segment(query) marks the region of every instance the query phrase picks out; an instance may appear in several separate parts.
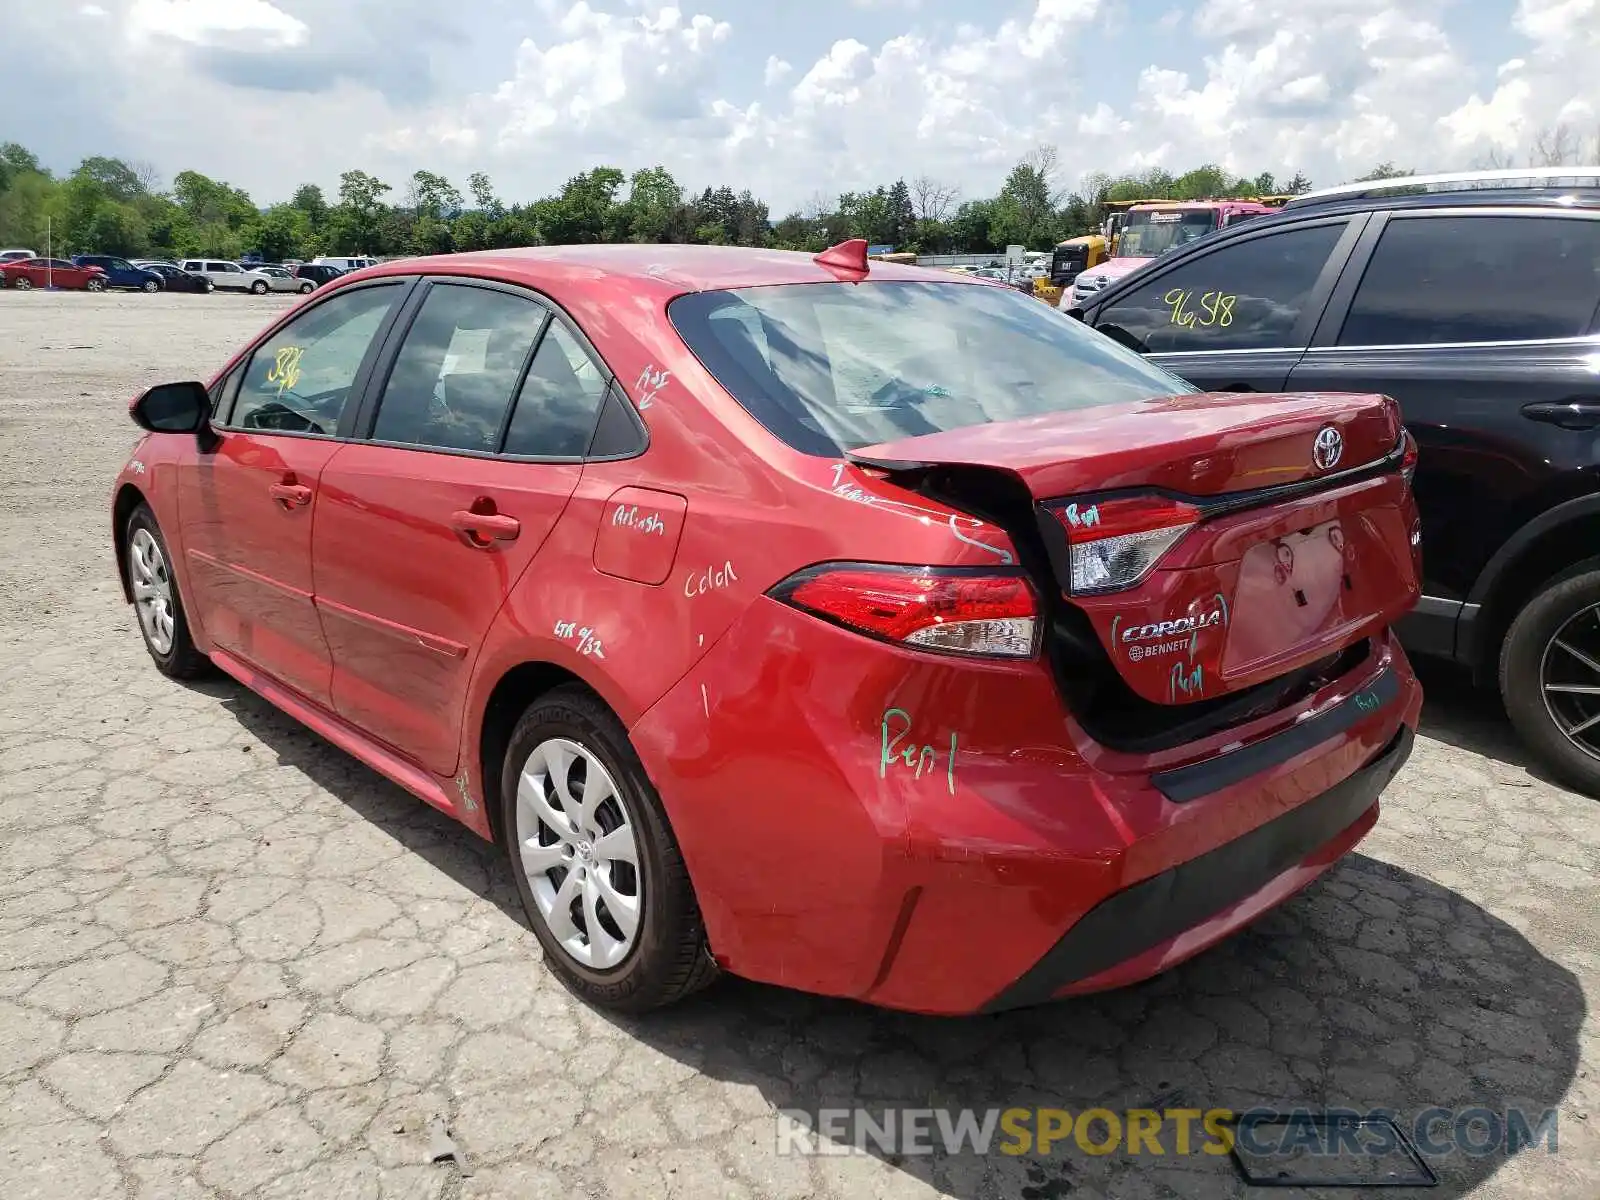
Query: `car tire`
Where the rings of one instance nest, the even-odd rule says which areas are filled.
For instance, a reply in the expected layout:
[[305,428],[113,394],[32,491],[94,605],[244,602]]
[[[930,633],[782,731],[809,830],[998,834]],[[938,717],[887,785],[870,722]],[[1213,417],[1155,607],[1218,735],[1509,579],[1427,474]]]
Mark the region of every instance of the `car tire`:
[[16,290],[26,291],[32,290],[34,286],[31,280],[25,276],[19,276],[15,281],[13,285]]
[[101,293],[107,290],[106,282],[100,278],[90,278],[85,285],[85,289],[90,292]]
[[208,279],[204,281],[204,290],[205,294],[212,294],[217,288],[213,280]]
[[[546,961],[568,988],[592,1005],[619,1012],[640,1013],[678,1001],[709,983],[718,973],[707,948],[704,924],[689,876],[663,807],[618,718],[582,685],[566,685],[548,692],[525,711],[512,733],[501,771],[502,826],[510,865],[528,920],[544,951]],[[580,804],[592,781],[606,790],[587,815]],[[565,776],[565,792],[577,806],[571,820],[553,778]],[[602,841],[612,841],[611,853],[632,852],[632,861],[600,851]],[[637,901],[619,918],[611,903]],[[593,918],[603,935],[592,939],[587,928]],[[626,912],[634,917],[631,938]]]
[[314,285],[308,281],[300,284],[298,291],[302,294],[310,294],[314,289]]
[[179,588],[171,565],[173,561],[152,510],[142,503],[132,512],[126,527],[126,572],[140,630],[147,650],[159,671],[170,678],[184,680],[201,677],[211,670],[210,660],[196,648],[189,630]]
[[[1600,686],[1600,558],[1579,564],[1541,587],[1514,618],[1503,642],[1498,670],[1502,701],[1517,733],[1543,766],[1566,783],[1590,795],[1600,797],[1600,696],[1564,691],[1566,687]],[[1593,728],[1588,748],[1570,731]],[[1591,728],[1584,724],[1592,716],[1597,718]]]
[[267,284],[261,281],[255,281],[250,288],[251,292],[256,295],[265,295],[269,289]]
[[142,285],[142,290],[148,294],[153,294],[158,292],[162,289],[158,281],[148,280]]

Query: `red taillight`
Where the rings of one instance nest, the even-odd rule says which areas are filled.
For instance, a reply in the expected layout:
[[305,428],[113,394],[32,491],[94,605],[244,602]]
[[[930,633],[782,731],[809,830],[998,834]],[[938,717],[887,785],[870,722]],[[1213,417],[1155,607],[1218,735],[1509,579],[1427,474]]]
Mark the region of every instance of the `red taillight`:
[[1037,652],[1037,603],[1025,576],[963,569],[845,563],[808,568],[773,588],[770,594],[781,601],[859,633],[915,648],[987,657],[1026,658]]
[[1200,510],[1192,504],[1153,494],[1146,494],[1091,501],[1071,501],[1052,505],[1050,509],[1065,530],[1070,552],[1071,590],[1074,594],[1091,594],[1118,591],[1135,585],[1144,579],[1160,559],[1200,518]]
[[1402,473],[1408,484],[1413,480],[1419,457],[1419,448],[1415,439],[1408,430],[1402,430],[1402,442],[1403,446],[1401,467]]

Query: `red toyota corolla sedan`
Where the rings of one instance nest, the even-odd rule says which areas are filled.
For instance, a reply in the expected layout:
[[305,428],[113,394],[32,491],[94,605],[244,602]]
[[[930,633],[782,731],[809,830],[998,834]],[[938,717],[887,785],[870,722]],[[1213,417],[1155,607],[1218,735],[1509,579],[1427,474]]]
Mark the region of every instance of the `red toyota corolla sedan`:
[[116,559],[156,667],[177,678],[214,666],[507,852],[529,917],[555,971],[593,1003],[638,1011],[683,997],[719,971],[932,1014],[994,1010],[1130,983],[1175,965],[1282,902],[1351,849],[1377,821],[1379,795],[1409,754],[1422,694],[1390,627],[1418,598],[1418,527],[1409,482],[1416,452],[1390,399],[1369,395],[1204,394],[1016,290],[911,267],[869,263],[859,241],[818,255],[689,246],[554,247],[406,260],[342,277],[264,331],[211,380],[153,387],[132,405],[145,435],[115,485]]

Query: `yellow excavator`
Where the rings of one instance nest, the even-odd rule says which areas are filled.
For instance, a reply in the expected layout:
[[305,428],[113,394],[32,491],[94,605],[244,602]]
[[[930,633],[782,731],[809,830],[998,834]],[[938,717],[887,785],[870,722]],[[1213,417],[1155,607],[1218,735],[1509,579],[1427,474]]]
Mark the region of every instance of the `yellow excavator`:
[[1082,272],[1108,259],[1109,242],[1105,234],[1097,233],[1072,238],[1057,244],[1052,253],[1048,275],[1035,279],[1033,291],[1035,297],[1053,306],[1059,302],[1062,292]]

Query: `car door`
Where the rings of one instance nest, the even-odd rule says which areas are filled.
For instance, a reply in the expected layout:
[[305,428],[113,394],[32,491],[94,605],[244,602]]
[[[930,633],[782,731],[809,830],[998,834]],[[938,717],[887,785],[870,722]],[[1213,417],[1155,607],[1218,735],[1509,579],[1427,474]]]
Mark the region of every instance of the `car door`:
[[218,647],[323,706],[330,705],[331,656],[313,602],[311,539],[323,469],[345,443],[357,407],[354,401],[371,370],[384,331],[400,307],[411,281],[395,279],[341,293],[298,313],[259,344],[229,376],[213,418],[214,435],[180,474],[179,514],[189,578],[206,636]]
[[1342,267],[1357,239],[1364,217],[1315,220],[1228,237],[1209,250],[1185,254],[1169,268],[1151,265],[1086,308],[1085,320],[1202,389],[1212,391],[1280,391],[1302,354]]
[[498,611],[560,517],[582,474],[582,461],[609,378],[568,327],[533,297],[516,289],[459,280],[429,284],[363,423],[370,425],[370,440],[350,445],[328,466],[323,479],[313,546],[317,601],[334,659],[333,702],[344,718],[441,777],[455,772],[461,722],[474,658]]
[[1289,377],[1293,389],[1385,392],[1396,399],[1420,450],[1414,489],[1423,524],[1424,597],[1407,639],[1417,650],[1453,654],[1454,624],[1489,558],[1516,530],[1565,495],[1572,482],[1594,474],[1596,429],[1600,429],[1600,379],[1594,369],[1600,341],[1590,335],[1600,299],[1600,218],[1582,211],[1452,210],[1431,209],[1377,215],[1315,334],[1311,347]]

